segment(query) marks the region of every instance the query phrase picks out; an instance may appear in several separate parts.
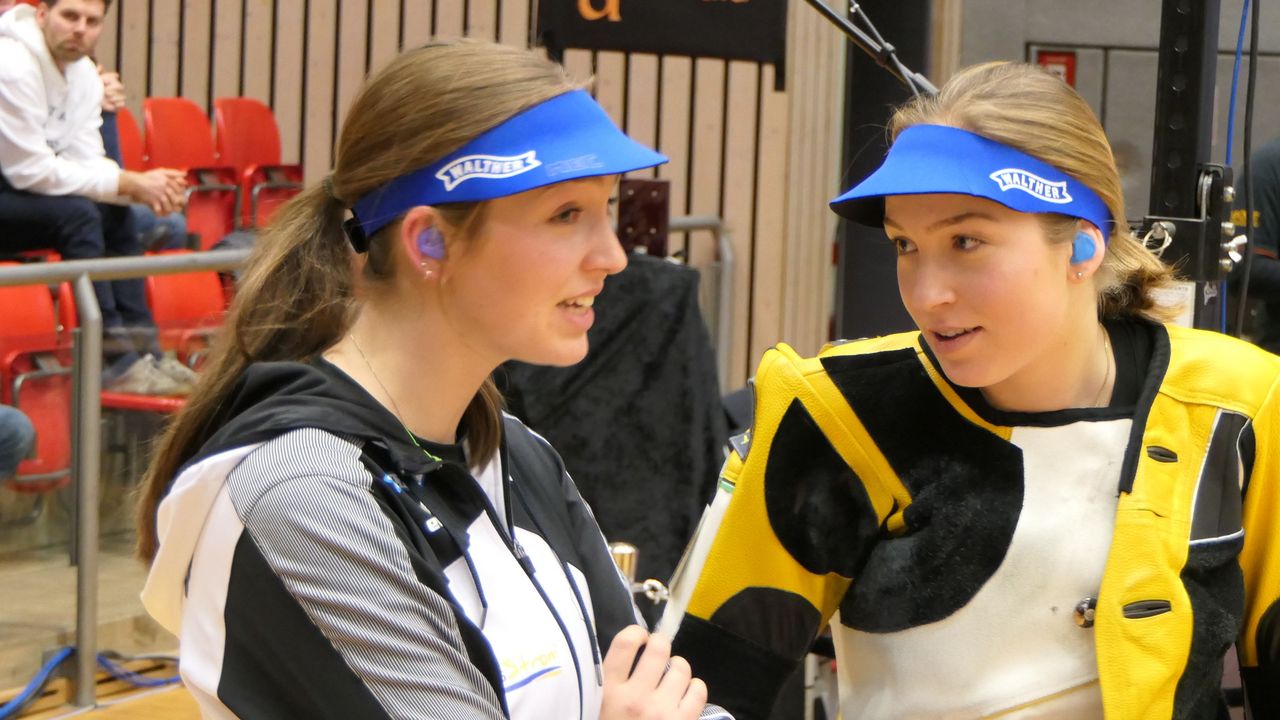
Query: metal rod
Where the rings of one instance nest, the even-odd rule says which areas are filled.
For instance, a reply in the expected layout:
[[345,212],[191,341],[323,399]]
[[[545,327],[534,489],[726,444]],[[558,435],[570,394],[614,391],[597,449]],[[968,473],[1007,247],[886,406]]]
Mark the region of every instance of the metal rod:
[[720,380],[722,395],[729,391],[729,360],[732,341],[732,325],[734,305],[733,287],[734,283],[734,254],[728,230],[722,226],[717,232],[719,249],[721,260],[721,276],[719,290],[719,321],[720,325],[717,329],[717,364],[720,371]]
[[96,664],[97,648],[99,508],[100,404],[102,361],[102,317],[90,276],[86,272],[75,279],[74,286],[80,323],[79,391],[77,413],[81,417],[77,451],[73,459],[75,469],[77,526],[77,594],[76,657],[73,681],[75,704],[79,707],[93,706],[96,700]]
[[716,240],[720,271],[718,287],[716,341],[717,366],[722,393],[729,390],[729,352],[732,341],[732,326],[734,314],[733,293],[734,253],[730,234],[721,217],[710,215],[671,217],[668,228],[670,232],[686,232],[700,230],[710,230]]
[[65,260],[54,263],[28,263],[0,268],[0,286],[51,284],[75,280],[86,273],[95,281],[135,278],[150,275],[168,274],[206,270],[227,270],[238,266],[248,257],[249,249],[239,249],[129,257],[78,260]]
[[921,90],[932,95],[938,93],[937,88],[919,73],[909,70],[896,56],[891,45],[878,43],[859,28],[829,6],[822,0],[806,0],[806,2],[826,18],[845,34],[853,44],[861,49],[917,95]]
[[[81,367],[83,350],[83,330],[77,326],[72,332],[72,410],[70,420],[70,439],[71,463],[69,470],[73,483],[76,475],[76,458],[80,458],[79,439],[84,430],[80,421],[79,413],[73,410],[80,407],[80,400],[83,396],[83,390],[80,385],[82,376],[73,369]],[[78,508],[73,501],[69,511],[69,564],[74,567],[78,561],[78,546],[79,529]],[[14,405],[19,405],[15,396]]]

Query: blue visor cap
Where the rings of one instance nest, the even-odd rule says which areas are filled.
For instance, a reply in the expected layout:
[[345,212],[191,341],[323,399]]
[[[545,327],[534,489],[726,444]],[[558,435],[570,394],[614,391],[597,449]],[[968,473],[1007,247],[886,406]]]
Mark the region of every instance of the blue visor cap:
[[667,162],[668,158],[628,138],[616,126],[604,110],[585,90],[574,90],[552,98],[515,115],[434,164],[399,177],[355,201],[352,211],[366,239],[415,206],[490,200],[573,179],[616,174],[652,167]]
[[920,125],[911,127],[900,133],[880,167],[850,190],[831,201],[831,207],[838,215],[865,225],[879,227],[884,223],[884,196],[918,194],[964,194],[989,199],[1016,211],[1031,213],[1057,213],[1092,222],[1107,238],[1111,230],[1112,218],[1109,208],[1093,190],[1055,167],[1032,156],[969,131],[947,126]]

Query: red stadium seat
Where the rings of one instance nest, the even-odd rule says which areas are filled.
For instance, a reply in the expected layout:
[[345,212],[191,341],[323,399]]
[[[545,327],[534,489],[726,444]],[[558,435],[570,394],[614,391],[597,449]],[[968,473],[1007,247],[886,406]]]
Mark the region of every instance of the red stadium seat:
[[[180,409],[185,402],[185,398],[180,397],[140,395],[107,391],[101,391],[100,396],[101,407],[105,410],[119,410],[138,411],[165,414],[170,414]],[[78,326],[78,318],[73,291],[69,283],[64,283],[59,287],[57,315],[60,334],[64,339],[63,344],[69,346],[72,333]]]
[[69,348],[60,341],[57,333],[53,299],[46,286],[0,287],[0,304],[5,307],[21,307],[24,311],[8,314],[0,325],[0,400],[21,410],[29,417],[36,429],[36,443],[32,456],[21,463],[14,478],[7,484],[11,489],[23,492],[46,492],[66,485],[70,479],[71,378]]
[[145,149],[149,167],[164,167],[182,169],[209,167],[216,166],[212,137],[208,118],[200,107],[190,100],[180,97],[156,97],[144,99]]
[[219,274],[211,270],[186,273],[148,276],[146,282],[148,302],[156,325],[160,332],[161,349],[175,351],[178,359],[192,366],[196,365],[208,344],[209,338],[221,323],[225,312],[226,300]]
[[234,168],[217,163],[208,118],[198,106],[184,98],[148,98],[144,100],[145,150],[148,167],[162,167],[183,170],[188,173],[187,206],[186,213],[188,229],[201,237],[200,249],[208,249],[224,236],[234,230],[239,212],[239,194]]
[[276,209],[298,193],[302,187],[302,168],[298,165],[282,165],[279,132],[272,110],[256,99],[244,97],[216,99],[214,105],[215,144],[220,162],[235,168],[241,189],[242,227],[263,227]]
[[143,138],[136,121],[131,112],[125,107],[121,107],[117,112],[117,124],[120,148],[124,169],[132,171],[142,171],[146,169]]

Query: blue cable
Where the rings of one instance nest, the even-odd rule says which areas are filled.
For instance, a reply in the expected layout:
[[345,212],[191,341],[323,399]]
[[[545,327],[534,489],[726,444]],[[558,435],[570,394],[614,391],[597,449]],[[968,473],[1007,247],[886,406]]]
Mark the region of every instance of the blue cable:
[[[75,653],[75,648],[65,647],[59,650],[47,661],[19,695],[15,696],[10,702],[0,706],[0,720],[17,716],[47,684],[53,672]],[[149,678],[117,664],[104,654],[98,654],[97,661],[112,677],[139,687],[158,687],[173,684],[180,681],[180,676],[161,678]]]
[[[1250,5],[1251,0],[1244,0],[1235,53],[1227,123],[1227,132],[1225,154],[1225,163],[1229,168],[1232,163],[1233,153],[1234,131],[1238,86],[1244,41],[1248,22]],[[1227,281],[1223,280],[1220,284],[1221,330],[1224,334],[1228,332]],[[1249,219],[1246,219],[1246,231],[1252,230],[1249,226]]]
[[1238,85],[1244,43],[1250,5],[1250,0],[1245,0],[1243,6],[1235,53],[1227,123],[1227,142],[1225,152],[1225,165],[1232,165],[1233,151],[1234,126],[1236,109]]
[[19,695],[8,703],[0,707],[0,719],[15,717],[44,687],[48,682],[53,672],[74,653],[73,648],[65,647],[55,653],[45,664]]
[[117,664],[103,654],[98,654],[97,659],[99,665],[109,673],[112,677],[138,687],[159,687],[176,683],[180,681],[180,675],[161,678],[149,678]]

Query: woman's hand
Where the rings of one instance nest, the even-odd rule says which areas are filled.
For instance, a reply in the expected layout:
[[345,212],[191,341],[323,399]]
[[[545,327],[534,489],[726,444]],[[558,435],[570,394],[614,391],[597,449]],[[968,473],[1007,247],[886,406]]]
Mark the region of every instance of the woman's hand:
[[[650,634],[641,627],[632,625],[619,632],[613,640],[602,666],[604,685],[600,720],[697,720],[705,705],[708,691],[702,680],[693,678],[688,662],[681,657],[671,657],[671,641],[660,635]],[[644,647],[637,663],[636,655]]]

